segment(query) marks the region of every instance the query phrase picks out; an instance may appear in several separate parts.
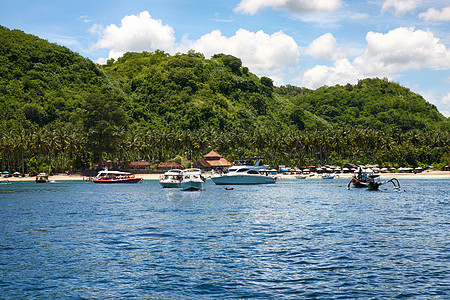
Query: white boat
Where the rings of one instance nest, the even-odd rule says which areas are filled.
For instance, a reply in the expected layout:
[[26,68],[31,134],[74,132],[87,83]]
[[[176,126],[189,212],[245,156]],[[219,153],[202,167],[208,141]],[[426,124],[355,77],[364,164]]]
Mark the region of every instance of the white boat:
[[276,182],[276,177],[269,176],[267,171],[265,176],[259,172],[268,168],[268,166],[264,166],[260,165],[260,159],[253,165],[237,165],[229,168],[228,173],[220,174],[216,174],[211,177],[212,181],[217,185],[247,185],[268,184],[272,184]]
[[163,174],[160,178],[159,181],[160,185],[164,188],[181,188],[181,184],[183,171],[178,169],[171,169]]
[[195,191],[204,190],[205,180],[205,179],[201,174],[201,170],[196,168],[191,168],[193,169],[189,169],[183,170],[183,174],[181,183],[181,187],[183,191]]
[[305,179],[309,176],[305,175],[299,175],[295,176],[297,179]]
[[102,171],[98,172],[97,176],[91,180],[95,183],[107,184],[114,183],[139,183],[143,181],[143,180],[144,179],[135,177],[132,173],[127,172],[115,171],[111,171],[107,169]]
[[333,179],[338,175],[330,174],[325,174],[321,175],[322,179]]

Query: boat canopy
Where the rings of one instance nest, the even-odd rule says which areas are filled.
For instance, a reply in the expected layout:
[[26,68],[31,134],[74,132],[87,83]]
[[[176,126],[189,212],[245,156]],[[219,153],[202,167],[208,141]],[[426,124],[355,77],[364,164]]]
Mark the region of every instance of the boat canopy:
[[100,171],[98,174],[98,176],[117,175],[115,176],[125,176],[132,175],[132,173],[127,172],[115,171],[103,170],[105,171]]

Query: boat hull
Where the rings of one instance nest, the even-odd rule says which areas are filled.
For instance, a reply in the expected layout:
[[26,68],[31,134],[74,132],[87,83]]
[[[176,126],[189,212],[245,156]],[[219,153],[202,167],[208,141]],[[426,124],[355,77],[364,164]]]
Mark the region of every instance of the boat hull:
[[217,185],[250,185],[267,184],[271,184],[275,183],[276,179],[276,178],[270,176],[256,175],[229,175],[225,174],[225,175],[214,177],[214,176],[211,178],[213,182]]
[[181,182],[177,181],[179,182],[171,181],[172,182],[164,181],[159,181],[160,185],[164,188],[181,188]]
[[200,191],[205,189],[204,186],[204,182],[202,181],[184,181],[182,182],[181,183],[181,189],[184,191]]
[[142,181],[142,178],[127,178],[125,179],[93,179],[94,184],[95,183],[102,184],[115,184],[113,183],[129,184],[138,183]]
[[369,186],[365,183],[366,184],[364,184],[358,181],[352,183],[353,187],[358,188],[365,188]]

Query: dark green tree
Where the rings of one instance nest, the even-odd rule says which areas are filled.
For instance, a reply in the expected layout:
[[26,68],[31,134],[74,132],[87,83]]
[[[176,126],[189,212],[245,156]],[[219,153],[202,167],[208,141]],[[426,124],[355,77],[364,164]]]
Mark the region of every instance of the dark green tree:
[[84,129],[87,135],[87,142],[88,146],[98,157],[98,162],[100,168],[102,165],[103,152],[114,153],[116,150],[116,146],[123,137],[128,122],[128,118],[126,114],[112,94],[104,90],[102,93],[93,93],[86,98],[83,107],[84,112],[82,120]]

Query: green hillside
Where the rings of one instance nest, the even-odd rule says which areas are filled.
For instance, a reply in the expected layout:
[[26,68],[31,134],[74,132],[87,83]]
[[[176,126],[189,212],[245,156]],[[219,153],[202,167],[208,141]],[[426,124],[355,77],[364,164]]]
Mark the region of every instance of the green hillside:
[[107,157],[117,164],[134,160],[163,161],[177,157],[184,161],[198,159],[210,149],[215,149],[231,160],[240,156],[261,155],[272,165],[282,164],[301,165],[320,163],[370,162],[391,165],[443,164],[450,145],[449,120],[442,116],[435,107],[420,96],[397,84],[383,79],[362,79],[355,85],[324,87],[314,90],[292,86],[275,87],[271,79],[254,75],[237,57],[218,53],[208,60],[202,54],[193,51],[183,54],[170,55],[161,51],[137,53],[127,53],[117,61],[111,60],[104,66],[99,66],[68,49],[16,30],[0,27],[0,125],[1,141],[0,145],[1,169],[29,171],[47,167],[59,171],[91,168],[94,163]]

